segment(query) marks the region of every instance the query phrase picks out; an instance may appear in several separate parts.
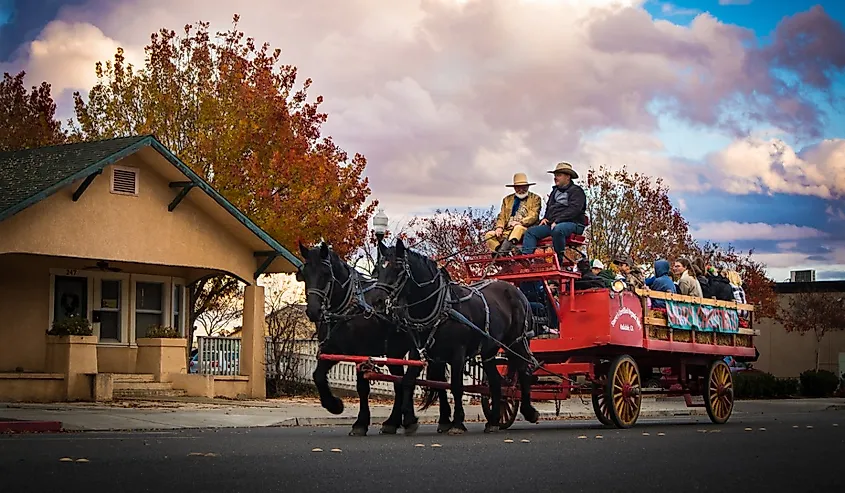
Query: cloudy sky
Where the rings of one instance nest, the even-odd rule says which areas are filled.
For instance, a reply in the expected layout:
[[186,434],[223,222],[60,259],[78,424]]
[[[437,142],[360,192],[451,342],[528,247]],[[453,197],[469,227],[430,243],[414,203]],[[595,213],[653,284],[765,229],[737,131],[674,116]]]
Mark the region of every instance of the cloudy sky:
[[303,77],[314,78],[312,95],[324,94],[329,121],[324,128],[347,150],[366,154],[374,194],[394,221],[437,208],[498,205],[513,172],[525,170],[543,195],[551,184],[546,172],[557,160],[570,160],[583,175],[592,165],[623,166],[664,178],[672,188],[672,198],[692,224],[695,236],[755,249],[777,281],[788,277],[790,269],[815,268],[820,279],[845,279],[845,106],[845,3],[840,0],[437,0],[109,0],[0,0],[0,71],[27,70],[30,85],[44,79],[51,82],[63,119],[70,116],[72,91],[91,87],[95,61],[108,59],[120,45],[138,62],[151,32],[163,27],[175,29],[198,20],[211,21],[213,30],[225,30],[236,12],[247,35],[281,48],[285,62],[297,65]]

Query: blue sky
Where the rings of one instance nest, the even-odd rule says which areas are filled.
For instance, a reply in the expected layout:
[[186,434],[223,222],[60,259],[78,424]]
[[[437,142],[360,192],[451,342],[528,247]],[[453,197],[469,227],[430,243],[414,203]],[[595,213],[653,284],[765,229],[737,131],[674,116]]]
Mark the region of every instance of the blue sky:
[[[480,205],[488,202],[492,205],[498,205],[502,186],[490,186],[489,191],[475,193],[465,186],[450,188],[449,181],[438,177],[438,172],[444,175],[472,168],[464,162],[438,162],[436,156],[442,149],[461,150],[452,154],[464,158],[478,154],[479,149],[507,154],[508,148],[499,151],[503,133],[514,130],[512,121],[504,121],[488,142],[472,142],[468,139],[449,141],[449,135],[460,134],[468,129],[476,129],[473,139],[485,137],[477,128],[496,126],[495,116],[485,115],[475,107],[462,110],[461,105],[470,105],[463,93],[450,100],[437,101],[438,97],[448,97],[449,74],[443,74],[443,66],[461,66],[460,74],[453,74],[457,87],[472,80],[480,88],[485,80],[471,78],[486,72],[476,67],[500,66],[503,62],[497,59],[482,59],[487,53],[475,52],[470,59],[461,58],[461,52],[448,57],[449,63],[445,63],[443,58],[433,61],[418,58],[420,51],[412,51],[410,55],[401,51],[403,43],[393,43],[390,38],[380,39],[378,30],[371,26],[377,26],[389,15],[403,15],[395,2],[387,0],[376,15],[378,19],[375,24],[366,24],[365,20],[355,19],[361,25],[369,25],[365,34],[345,44],[357,50],[359,46],[367,46],[372,53],[382,50],[396,49],[398,54],[391,58],[389,54],[372,55],[373,64],[385,63],[384,72],[392,72],[394,79],[381,84],[379,71],[367,74],[355,51],[349,51],[342,55],[332,55],[331,49],[342,49],[343,44],[336,41],[344,36],[351,36],[352,17],[366,10],[366,3],[356,6],[360,0],[343,0],[343,6],[352,5],[339,22],[343,26],[331,25],[334,19],[321,13],[320,6],[328,0],[313,0],[313,10],[308,10],[308,3],[300,0],[257,1],[254,5],[234,5],[223,0],[209,0],[205,2],[176,2],[171,6],[167,0],[134,0],[128,3],[115,0],[99,3],[97,8],[85,12],[92,18],[86,19],[77,14],[73,19],[76,23],[86,21],[96,28],[92,31],[74,31],[69,34],[56,31],[50,45],[58,54],[70,41],[58,39],[63,33],[69,36],[80,36],[82,32],[96,35],[87,46],[107,46],[110,51],[114,45],[102,41],[118,43],[139,52],[141,47],[128,45],[128,40],[149,39],[149,34],[165,25],[178,30],[182,25],[201,19],[215,21],[214,29],[225,28],[234,9],[252,24],[247,34],[262,40],[267,39],[283,49],[283,57],[288,57],[301,68],[301,73],[314,78],[315,84],[331,104],[336,104],[334,112],[330,113],[329,122],[342,122],[331,127],[333,136],[345,149],[363,153],[372,158],[368,167],[374,192],[388,209],[418,212],[457,204]],[[828,198],[815,195],[785,193],[784,187],[773,192],[753,193],[747,192],[728,193],[718,188],[704,192],[673,190],[670,194],[677,205],[683,205],[683,212],[694,230],[703,232],[696,239],[705,240],[708,232],[719,235],[711,226],[715,223],[736,223],[732,230],[738,235],[729,242],[742,249],[752,248],[770,263],[769,273],[778,280],[788,276],[789,269],[810,267],[820,271],[819,277],[833,277],[845,279],[845,198],[838,195],[836,189]],[[664,20],[682,26],[689,26],[696,16],[706,12],[722,23],[736,25],[753,31],[756,38],[752,44],[765,47],[776,41],[774,33],[779,24],[818,5],[822,5],[827,15],[839,24],[839,32],[845,22],[845,0],[810,1],[806,0],[753,0],[746,4],[734,5],[721,5],[719,0],[677,0],[669,2],[649,0],[642,7],[656,20]],[[0,71],[25,69],[39,77],[44,76],[57,87],[56,82],[63,82],[68,69],[61,59],[31,63],[26,58],[26,47],[28,43],[42,35],[42,31],[52,20],[63,19],[64,7],[84,5],[95,0],[0,0]],[[724,128],[693,125],[687,115],[670,115],[662,110],[659,102],[664,96],[659,93],[651,98],[640,111],[654,113],[660,125],[650,133],[661,141],[665,150],[654,157],[687,165],[697,173],[708,176],[707,170],[726,148],[746,136],[732,135]],[[827,73],[834,81],[829,93],[814,91],[811,99],[817,110],[823,112],[822,136],[816,137],[801,137],[788,131],[777,136],[803,157],[802,149],[827,138],[843,144],[843,155],[831,157],[822,169],[829,174],[841,169],[845,180],[845,112],[845,48],[828,46],[826,63],[839,66]],[[495,171],[496,175],[510,178],[516,165],[526,168],[532,178],[543,179],[539,175],[552,160],[577,156],[579,151],[575,146],[568,148],[561,144],[561,157],[536,153],[528,158],[516,153],[512,162],[502,164]],[[396,176],[391,170],[403,166],[416,167],[426,162],[427,173],[435,177],[426,182],[419,174],[420,181],[413,186],[403,188],[391,180]],[[477,39],[498,39],[508,34],[517,44],[524,35],[516,36],[500,30],[511,20],[506,14],[496,22],[474,23],[467,20],[465,32],[474,26],[486,26]],[[63,118],[70,115],[72,90],[87,88],[70,85],[54,95]],[[451,110],[440,115],[428,105],[414,111],[413,104],[428,99],[419,96],[421,90],[428,90],[427,97]],[[570,63],[584,65],[584,60],[554,60],[533,73],[547,74]],[[536,96],[542,102],[531,107],[540,107],[544,104],[555,105],[555,99],[567,100],[558,93],[542,93],[543,87],[539,87]],[[596,138],[612,130],[627,130],[621,126],[608,125],[606,129],[592,130],[583,133],[582,139]],[[513,17],[528,18],[527,12],[533,7],[513,0]],[[102,57],[110,54],[74,53],[76,57],[88,64],[86,69],[90,74],[92,57]],[[791,82],[801,82],[800,78],[777,67],[763,67],[770,72],[777,72]],[[667,47],[667,53],[655,53],[654,56],[664,56],[668,63],[684,63],[683,55],[673,59],[672,47]],[[424,80],[417,69],[425,64],[433,68],[429,71],[439,76],[430,80]],[[552,40],[554,36],[565,36],[566,29],[553,25],[544,36]],[[759,224],[772,225],[774,231],[749,234],[750,226]],[[295,25],[284,25],[286,12],[296,8],[298,17]],[[538,60],[529,60],[513,70],[513,74],[531,74],[529,64]],[[764,132],[774,125],[764,120],[751,127],[751,132]],[[384,112],[378,116],[368,115],[364,117],[342,112],[349,107],[360,113],[365,111]],[[795,227],[812,228],[813,233],[805,238],[795,238]],[[414,90],[413,97],[390,101],[401,89]],[[608,93],[598,95],[590,94],[583,99],[601,105]],[[711,57],[715,57],[707,43],[728,41],[699,40],[702,49]],[[142,12],[155,11],[156,17],[147,24],[137,19],[143,18]],[[619,42],[636,41],[623,37],[643,34],[632,28],[632,32],[623,34]],[[497,105],[500,93],[484,101],[488,106]],[[696,97],[677,92],[664,97],[670,98]],[[397,24],[414,25],[409,19],[396,18]],[[565,115],[570,108],[562,104],[558,110],[558,115]],[[532,24],[538,30],[547,29],[536,18]],[[379,92],[383,99],[374,102],[366,99]],[[609,52],[601,55],[608,58],[614,55],[621,58],[629,55]],[[512,85],[522,84],[525,80],[515,77],[509,80]],[[722,66],[731,60],[712,61],[713,66]],[[535,122],[534,128],[551,127],[544,122]],[[543,137],[554,140],[558,135],[544,132]],[[454,181],[473,179],[471,175],[462,175]],[[766,116],[776,118],[779,112],[769,110]],[[415,129],[394,134],[395,128]],[[804,162],[801,166],[812,167],[819,163]],[[638,79],[646,79],[649,74],[635,74]],[[745,163],[739,162],[730,165],[741,169]],[[407,62],[411,68],[404,72],[401,66]],[[667,37],[664,43],[670,43],[679,38]],[[348,60],[356,65],[344,66],[343,61]],[[649,172],[649,164],[645,158],[644,170]],[[477,126],[475,118],[483,120],[481,127]],[[777,166],[773,166],[771,174],[777,175]],[[415,115],[421,115],[422,122],[413,119]],[[802,94],[807,94],[807,85],[802,87]],[[445,19],[444,24],[450,24],[454,19]],[[826,103],[827,98],[835,101],[833,105]],[[578,25],[572,25],[569,30],[579,29]],[[125,30],[127,36],[123,39],[119,38]],[[354,75],[363,69],[365,75]],[[529,159],[529,165],[518,159]],[[575,166],[581,171],[587,165]],[[442,144],[432,139],[445,139]],[[747,109],[739,107],[736,114]],[[542,193],[548,191],[543,183]],[[792,182],[800,181],[792,175]],[[614,40],[603,40],[612,45]],[[643,94],[654,94],[644,89]],[[416,133],[426,138],[415,138]],[[442,128],[452,124],[455,128]],[[629,129],[642,132],[641,128]],[[471,36],[463,31],[462,36]],[[381,122],[390,122],[380,127]],[[483,95],[476,95],[481,101]]]

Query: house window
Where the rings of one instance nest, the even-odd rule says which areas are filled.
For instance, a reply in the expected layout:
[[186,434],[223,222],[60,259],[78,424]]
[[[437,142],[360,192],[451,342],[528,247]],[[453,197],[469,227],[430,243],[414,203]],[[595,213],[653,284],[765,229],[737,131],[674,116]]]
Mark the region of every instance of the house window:
[[121,280],[101,280],[100,305],[100,340],[105,339],[121,341]]
[[84,277],[56,276],[54,284],[54,306],[53,321],[60,321],[73,316],[82,316],[87,318],[88,312],[88,279]]
[[178,284],[174,284],[173,297],[173,322],[172,326],[180,335],[184,335],[182,322],[183,316],[183,300],[184,286]]
[[163,305],[164,283],[142,282],[136,283],[136,301],[135,318],[136,338],[145,338],[148,328],[158,325],[162,325],[164,320]]

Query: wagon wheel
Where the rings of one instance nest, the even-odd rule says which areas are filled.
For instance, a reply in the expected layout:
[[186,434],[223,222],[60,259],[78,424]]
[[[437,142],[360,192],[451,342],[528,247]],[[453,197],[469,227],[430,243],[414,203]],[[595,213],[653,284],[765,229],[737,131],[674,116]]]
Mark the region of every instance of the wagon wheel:
[[605,385],[594,384],[594,387],[592,393],[592,399],[593,409],[598,420],[605,426],[611,426],[614,424],[610,416],[609,411],[606,405],[605,390]]
[[620,428],[629,428],[635,424],[640,414],[642,397],[641,390],[641,379],[638,367],[633,358],[627,355],[621,355],[614,359],[610,365],[605,393],[605,400],[608,404],[608,414],[615,425]]
[[[501,399],[499,425],[500,430],[506,429],[513,425],[516,419],[520,404],[520,400],[509,396],[503,395]],[[489,422],[492,409],[490,395],[481,395],[481,406],[485,417]],[[503,390],[509,383],[508,378],[502,378],[502,384]],[[486,384],[487,380],[486,375],[482,375],[482,384]]]
[[704,389],[703,396],[707,413],[712,422],[718,424],[723,424],[727,422],[732,413],[734,405],[734,394],[732,376],[730,369],[724,360],[720,359],[712,362],[708,369],[707,378],[707,383]]

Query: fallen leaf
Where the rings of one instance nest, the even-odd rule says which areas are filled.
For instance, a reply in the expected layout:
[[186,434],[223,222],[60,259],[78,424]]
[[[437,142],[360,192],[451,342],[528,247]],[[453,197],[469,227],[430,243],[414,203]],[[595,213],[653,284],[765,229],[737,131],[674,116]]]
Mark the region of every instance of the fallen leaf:
[[596,435],[595,438],[598,439],[603,439],[603,436],[601,435]]
[[578,436],[578,439],[585,439],[588,437],[584,435],[580,435],[582,436]]
[[320,448],[316,448],[312,449],[312,452],[320,452],[324,451]]
[[434,444],[432,444],[431,447],[436,448],[442,447],[441,446],[441,445],[436,443]]
[[73,462],[73,459],[68,457],[64,457],[59,459],[62,462]]
[[88,459],[84,458],[80,458],[75,461],[78,463],[88,463],[89,461]]
[[505,439],[504,442],[507,443],[513,443],[513,440],[511,439]]
[[425,447],[425,445],[421,443],[417,443],[416,445],[415,443],[415,447],[419,447],[421,448]]
[[338,448],[335,448],[331,449],[331,452],[335,452],[338,453],[342,452],[342,450]]
[[651,435],[647,432],[643,432],[642,435],[643,436],[649,436]]
[[524,443],[530,443],[530,440],[526,439],[522,439],[521,442]]
[[656,434],[659,436],[665,436],[665,433],[659,432],[661,433]]

